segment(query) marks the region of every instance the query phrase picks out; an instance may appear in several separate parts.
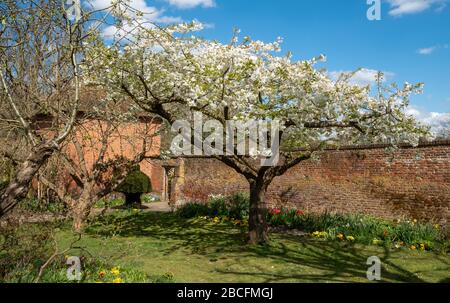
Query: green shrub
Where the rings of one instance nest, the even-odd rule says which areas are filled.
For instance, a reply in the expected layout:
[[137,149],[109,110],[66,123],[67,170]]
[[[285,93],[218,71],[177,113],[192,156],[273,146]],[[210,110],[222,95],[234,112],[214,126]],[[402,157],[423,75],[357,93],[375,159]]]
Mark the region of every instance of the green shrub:
[[177,215],[183,218],[190,219],[188,218],[193,218],[203,216],[207,216],[211,213],[209,206],[206,204],[199,203],[195,203],[191,202],[183,205],[177,209]]
[[131,206],[134,204],[141,204],[141,195],[145,193],[151,192],[152,188],[151,187],[151,183],[149,177],[140,171],[138,166],[135,170],[130,173],[125,179],[116,189],[116,191],[125,194],[125,203],[127,206]]
[[220,216],[227,216],[228,214],[228,209],[227,200],[225,196],[218,195],[220,196],[217,196],[211,197],[207,204],[209,211],[208,215],[213,217]]
[[228,213],[228,217],[240,220],[242,220],[249,217],[249,195],[247,194],[241,193],[237,193],[232,196],[229,200]]
[[152,188],[151,187],[151,183],[149,177],[143,173],[138,169],[131,172],[125,179],[116,189],[117,192],[128,193],[132,194],[141,193],[146,193],[151,192]]
[[39,267],[51,256],[52,236],[52,224],[41,225],[25,224],[21,226],[8,226],[0,229],[0,281],[7,282],[31,282],[36,277]]
[[26,210],[38,213],[45,213],[47,212],[55,214],[63,214],[67,212],[68,210],[66,204],[59,200],[52,201],[48,201],[41,199],[41,200],[34,198],[27,199],[29,198],[22,200],[20,204],[19,202],[19,207],[24,210]]
[[222,195],[211,197],[207,204],[197,203],[188,203],[179,208],[177,212],[181,217],[186,218],[190,218],[202,216],[219,217],[227,217],[239,220],[244,220],[242,219],[248,218],[249,210],[249,197],[245,194],[237,193],[230,197],[220,196]]

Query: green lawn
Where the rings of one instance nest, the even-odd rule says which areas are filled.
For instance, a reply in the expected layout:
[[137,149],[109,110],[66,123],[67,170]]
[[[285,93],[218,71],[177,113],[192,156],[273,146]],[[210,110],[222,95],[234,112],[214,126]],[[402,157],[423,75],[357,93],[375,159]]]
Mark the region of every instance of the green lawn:
[[[407,281],[414,282],[437,282],[448,281],[450,274],[450,256],[429,252],[403,250],[392,250],[381,247],[361,245],[278,234],[271,234],[271,243],[265,246],[246,246],[245,241],[245,230],[224,223],[216,224],[203,219],[185,220],[170,214],[118,211],[114,215],[92,222],[79,244],[94,256],[98,256],[113,265],[137,269],[153,277],[166,275],[173,276],[175,282],[366,282],[367,258],[371,256],[377,256],[383,261],[382,281],[387,282]],[[68,229],[62,229],[58,235],[60,247],[67,246],[73,237]]]

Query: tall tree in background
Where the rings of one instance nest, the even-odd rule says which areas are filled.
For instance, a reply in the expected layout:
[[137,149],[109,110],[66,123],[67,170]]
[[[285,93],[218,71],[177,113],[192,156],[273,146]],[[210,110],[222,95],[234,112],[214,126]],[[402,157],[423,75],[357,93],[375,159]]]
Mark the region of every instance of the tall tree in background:
[[[0,216],[6,215],[27,193],[31,181],[41,167],[54,152],[60,149],[60,145],[69,135],[75,123],[79,104],[81,85],[81,71],[78,63],[83,57],[83,45],[96,37],[96,30],[102,23],[105,17],[95,18],[97,12],[93,11],[73,18],[65,5],[66,1],[56,0],[5,0],[0,2],[0,135],[2,142],[8,142],[1,147],[0,156],[8,158],[15,167],[14,172],[7,182],[7,186],[0,191]],[[45,133],[40,132],[37,122],[43,117],[50,118]]]

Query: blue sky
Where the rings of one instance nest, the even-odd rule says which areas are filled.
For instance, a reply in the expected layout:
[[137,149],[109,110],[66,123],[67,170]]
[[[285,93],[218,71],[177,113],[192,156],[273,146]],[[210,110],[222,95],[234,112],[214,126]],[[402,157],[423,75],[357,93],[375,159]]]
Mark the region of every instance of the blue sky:
[[[450,110],[450,0],[382,0],[381,13],[381,21],[370,21],[366,18],[369,7],[365,0],[131,0],[138,8],[156,10],[155,22],[166,23],[196,19],[208,25],[201,34],[206,38],[229,42],[234,27],[240,28],[243,36],[250,35],[254,40],[273,41],[279,36],[284,38],[283,51],[291,51],[296,59],[309,59],[320,54],[327,55],[327,62],[321,65],[332,73],[364,68],[355,81],[368,82],[375,70],[380,70],[386,72],[388,80],[400,83],[407,81],[411,83],[425,82],[425,94],[412,97],[412,112],[424,120],[443,119],[450,121]],[[106,2],[109,0],[91,0],[95,2]]]

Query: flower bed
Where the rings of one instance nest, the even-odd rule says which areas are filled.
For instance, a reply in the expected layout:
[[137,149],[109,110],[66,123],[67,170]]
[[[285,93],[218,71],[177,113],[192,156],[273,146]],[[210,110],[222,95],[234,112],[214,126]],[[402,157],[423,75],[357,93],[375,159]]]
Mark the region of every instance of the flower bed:
[[407,248],[413,250],[432,250],[438,247],[446,249],[448,246],[448,242],[440,226],[427,223],[419,223],[415,220],[411,221],[399,221],[395,223],[363,215],[346,215],[323,213],[325,214],[305,214],[303,211],[294,209],[279,209],[275,208],[268,211],[267,219],[269,226],[282,227],[286,229],[297,229],[309,233],[311,237],[340,241],[356,242],[366,244],[392,246],[396,248]]
[[[450,246],[450,242],[440,226],[427,223],[420,223],[415,220],[411,221],[402,221],[392,222],[364,215],[346,215],[325,213],[321,214],[306,213],[302,210],[283,208],[275,208],[267,210],[267,221],[272,231],[298,230],[300,234],[307,234],[312,237],[329,240],[341,241],[371,245],[387,246],[400,249],[400,248],[420,251],[441,249],[448,250]],[[230,223],[236,226],[248,226],[248,195],[238,194],[230,197],[220,196],[211,196],[208,203],[187,203],[176,211],[179,216],[185,218],[192,218],[201,217],[216,224],[223,223]]]

